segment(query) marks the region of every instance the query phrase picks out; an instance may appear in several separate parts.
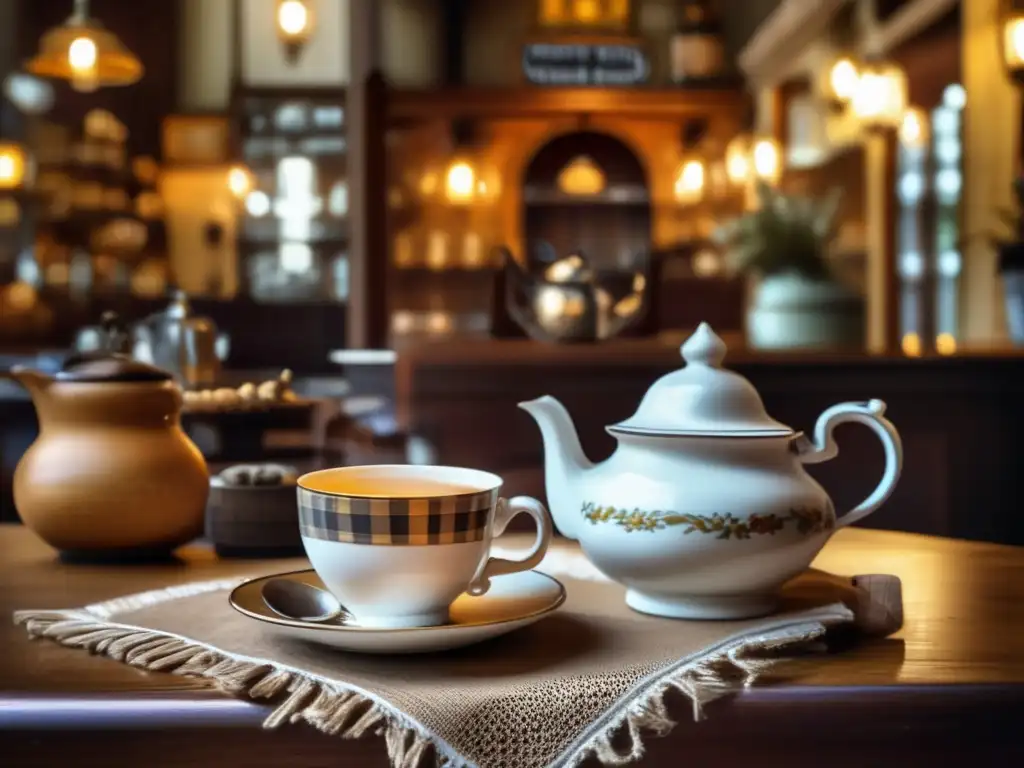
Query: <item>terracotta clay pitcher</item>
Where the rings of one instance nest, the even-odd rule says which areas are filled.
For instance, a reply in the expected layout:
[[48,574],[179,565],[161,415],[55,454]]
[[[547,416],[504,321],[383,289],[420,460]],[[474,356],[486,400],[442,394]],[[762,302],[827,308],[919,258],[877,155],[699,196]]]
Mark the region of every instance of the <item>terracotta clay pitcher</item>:
[[10,372],[29,392],[38,415],[39,435],[17,464],[13,485],[15,505],[24,523],[68,559],[133,559],[162,555],[202,534],[209,483],[205,459],[179,425],[183,394],[168,372],[120,354],[92,353],[71,358],[55,377],[20,367]]

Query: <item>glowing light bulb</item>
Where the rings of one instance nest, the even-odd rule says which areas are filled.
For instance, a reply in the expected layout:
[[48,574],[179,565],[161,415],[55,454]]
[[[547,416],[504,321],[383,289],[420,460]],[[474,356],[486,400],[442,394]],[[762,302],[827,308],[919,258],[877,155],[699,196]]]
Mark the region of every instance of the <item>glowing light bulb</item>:
[[472,166],[463,160],[452,164],[446,175],[446,190],[449,201],[462,203],[471,200],[476,188],[476,177]]
[[280,30],[285,34],[293,37],[301,35],[308,30],[309,22],[309,10],[301,0],[285,0],[278,7],[277,19]]
[[98,53],[95,42],[91,39],[83,36],[73,40],[68,49],[68,62],[71,72],[70,81],[73,89],[80,92],[92,92],[98,88],[98,80],[97,65]]
[[836,99],[846,102],[853,98],[856,91],[859,74],[853,62],[847,58],[842,58],[835,63],[830,72],[829,82],[832,92]]
[[236,166],[230,169],[227,180],[228,186],[233,195],[240,199],[244,199],[251,190],[253,185],[251,175],[246,169],[239,166]]
[[1006,32],[1006,38],[1010,54],[1018,61],[1024,60],[1024,19],[1018,18],[1012,21],[1008,26]]
[[68,51],[68,59],[71,69],[80,72],[95,68],[97,61],[97,49],[93,40],[86,37],[77,37],[70,45]]
[[686,162],[681,166],[674,183],[674,194],[679,203],[692,203],[700,200],[703,196],[705,181],[705,167],[703,162],[694,159]]
[[755,143],[752,155],[752,163],[754,172],[757,177],[773,184],[778,182],[781,175],[781,153],[778,145],[773,139],[760,139]]
[[27,162],[24,152],[20,147],[14,144],[0,144],[0,189],[14,189],[20,187],[25,179]]
[[739,186],[745,183],[749,178],[751,171],[751,163],[749,153],[749,140],[743,135],[732,140],[727,147],[725,161],[725,168],[728,179],[732,184]]
[[927,118],[921,110],[911,108],[906,111],[901,122],[899,130],[899,138],[901,143],[908,148],[919,148],[927,144]]

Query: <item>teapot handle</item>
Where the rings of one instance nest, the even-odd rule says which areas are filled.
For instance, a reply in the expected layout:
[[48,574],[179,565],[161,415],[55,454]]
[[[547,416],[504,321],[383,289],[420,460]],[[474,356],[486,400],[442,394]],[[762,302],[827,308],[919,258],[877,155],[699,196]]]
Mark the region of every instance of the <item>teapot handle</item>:
[[834,458],[838,453],[838,447],[833,435],[833,429],[841,423],[850,422],[860,423],[871,428],[882,442],[885,453],[885,467],[882,479],[876,488],[864,501],[849,512],[837,519],[837,528],[844,527],[864,518],[875,510],[890,496],[901,474],[903,458],[902,441],[895,427],[884,415],[886,404],[880,400],[872,400],[866,403],[850,402],[838,404],[829,408],[820,415],[815,426],[813,444],[804,437],[798,447],[800,462],[807,464],[820,463]]

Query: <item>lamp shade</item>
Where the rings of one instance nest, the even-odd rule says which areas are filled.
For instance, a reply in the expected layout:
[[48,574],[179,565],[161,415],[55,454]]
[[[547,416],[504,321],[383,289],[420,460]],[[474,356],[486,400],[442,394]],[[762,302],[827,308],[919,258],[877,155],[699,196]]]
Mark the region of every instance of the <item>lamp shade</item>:
[[897,65],[884,62],[868,63],[863,67],[852,102],[853,110],[867,129],[898,129],[902,122],[907,105],[907,83],[905,74]]
[[584,155],[575,158],[565,165],[558,175],[556,182],[558,189],[563,193],[569,195],[599,195],[606,187],[606,178],[604,172],[590,157]]
[[25,65],[28,71],[38,76],[68,80],[76,90],[87,92],[101,87],[131,85],[142,77],[144,69],[141,63],[121,42],[114,34],[83,13],[77,12],[62,25],[50,29],[41,37],[38,54]]

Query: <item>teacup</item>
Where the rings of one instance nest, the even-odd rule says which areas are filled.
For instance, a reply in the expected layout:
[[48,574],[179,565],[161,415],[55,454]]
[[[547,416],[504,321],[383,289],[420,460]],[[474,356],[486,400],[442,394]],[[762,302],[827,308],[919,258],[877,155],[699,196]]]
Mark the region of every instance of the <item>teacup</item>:
[[[503,479],[491,473],[465,468],[411,465],[376,465],[326,469],[304,475],[298,479],[298,506],[302,542],[314,570],[360,626],[375,628],[405,628],[440,625],[448,622],[450,605],[460,594],[482,595],[490,588],[490,577],[533,569],[544,557],[553,531],[549,514],[540,502],[530,497],[498,498]],[[521,512],[532,516],[538,528],[532,549],[519,561],[489,557],[493,538],[502,534],[510,520]]]

